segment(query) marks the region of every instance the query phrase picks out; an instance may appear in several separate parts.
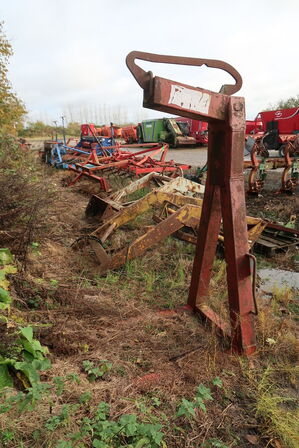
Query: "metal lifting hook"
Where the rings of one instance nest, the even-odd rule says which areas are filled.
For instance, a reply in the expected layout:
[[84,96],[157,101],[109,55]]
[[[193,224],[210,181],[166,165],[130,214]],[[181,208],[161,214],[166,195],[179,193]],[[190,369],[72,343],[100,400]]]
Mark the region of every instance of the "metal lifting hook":
[[126,60],[127,66],[133,75],[137,82],[143,89],[147,89],[147,84],[151,82],[153,75],[152,71],[146,72],[134,62],[136,59],[149,62],[193,66],[202,66],[204,65],[210,68],[220,69],[228,73],[235,79],[236,83],[233,85],[226,84],[221,87],[220,92],[227,95],[231,95],[239,91],[242,86],[242,79],[240,75],[234,67],[227,63],[219,60],[197,58],[176,56],[160,55],[149,53],[136,51],[132,51],[127,55]]
[[[128,54],[126,61],[128,68],[144,91],[143,105],[148,108],[209,122],[208,167],[203,204],[198,233],[198,237],[188,301],[188,306],[194,311],[199,313],[206,319],[214,324],[222,333],[226,333],[227,325],[208,305],[208,291],[220,228],[222,226],[224,238],[224,248],[227,272],[228,295],[232,350],[249,355],[255,351],[256,347],[254,325],[254,317],[256,310],[252,284],[246,220],[246,214],[243,169],[243,158],[245,135],[245,98],[231,96],[242,87],[241,75],[230,65],[222,61],[162,55],[134,51]],[[158,63],[164,63],[197,66],[206,66],[224,70],[236,80],[234,85],[224,85],[219,93],[156,76],[150,72],[146,72],[135,63],[135,59]]]

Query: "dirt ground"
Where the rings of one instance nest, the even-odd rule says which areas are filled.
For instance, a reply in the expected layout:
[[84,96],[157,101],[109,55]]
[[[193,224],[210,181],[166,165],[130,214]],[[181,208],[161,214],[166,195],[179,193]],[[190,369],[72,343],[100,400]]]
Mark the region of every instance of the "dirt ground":
[[[54,197],[46,209],[45,219],[38,237],[39,249],[30,251],[25,271],[16,276],[13,282],[15,295],[19,309],[16,313],[36,327],[35,331],[41,342],[49,348],[53,368],[41,378],[49,382],[73,373],[79,376],[80,384],[67,383],[60,397],[52,403],[50,408],[39,406],[29,414],[18,415],[18,436],[25,448],[54,447],[57,440],[68,440],[69,433],[78,431],[83,417],[91,414],[94,406],[103,400],[111,406],[111,417],[115,419],[124,414],[136,413],[146,421],[162,422],[168,448],[231,447],[241,448],[292,447],[296,445],[284,445],[282,439],[267,421],[270,415],[257,412],[257,391],[268,399],[266,383],[264,391],[265,371],[271,363],[277,376],[285,363],[288,369],[277,379],[279,392],[294,394],[296,387],[292,382],[296,351],[292,336],[296,333],[290,306],[295,303],[292,294],[275,299],[275,318],[271,317],[272,309],[269,302],[259,298],[261,326],[258,332],[258,353],[250,361],[230,354],[228,341],[219,339],[214,330],[181,308],[186,302],[191,274],[194,247],[170,238],[156,250],[149,251],[144,257],[134,260],[120,269],[99,277],[96,265],[86,256],[70,247],[75,239],[91,228],[84,214],[91,192],[97,192],[97,185],[85,181],[70,188],[63,187],[64,172],[50,169],[45,170],[43,176]],[[257,215],[275,213],[284,223],[297,209],[296,198],[275,196],[267,190],[262,198],[248,200],[248,212]],[[209,388],[213,397],[206,402],[206,411],[196,410],[194,418],[175,417],[179,402],[185,398],[191,401],[200,383]],[[87,390],[92,396],[91,402],[79,408],[65,426],[59,426],[53,436],[43,427],[51,416],[59,414],[62,405],[76,403]],[[108,360],[113,366],[108,375],[90,384],[81,364],[87,360],[95,364],[102,360]],[[224,264],[218,261],[214,267],[213,294],[218,305],[225,306],[226,290]],[[33,434],[38,428],[43,438],[35,441]],[[92,441],[86,437],[83,447],[92,447]],[[221,379],[221,388],[214,384],[215,377]],[[11,421],[3,419],[2,425],[10,427]],[[4,445],[10,448],[16,447],[13,443]],[[200,148],[197,153],[205,154]]]

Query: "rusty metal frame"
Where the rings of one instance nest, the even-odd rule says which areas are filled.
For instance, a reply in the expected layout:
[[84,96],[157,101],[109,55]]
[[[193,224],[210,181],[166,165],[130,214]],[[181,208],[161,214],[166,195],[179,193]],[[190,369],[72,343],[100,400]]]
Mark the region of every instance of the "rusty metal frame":
[[199,194],[203,192],[202,186],[184,178],[180,178],[173,179],[168,183],[161,187],[150,192],[145,196],[127,206],[120,209],[109,217],[93,232],[89,235],[100,239],[102,243],[103,243],[113,231],[136,218],[138,216],[147,211],[151,207],[155,205],[164,204],[165,201],[181,207],[186,204],[201,205],[202,199],[198,197],[194,197],[187,195],[183,195],[189,191],[191,192]]
[[[104,274],[108,270],[117,268],[123,265],[127,261],[143,254],[147,249],[151,248],[169,236],[173,234],[186,241],[196,245],[197,237],[193,236],[184,231],[184,228],[192,229],[195,235],[197,235],[197,231],[202,209],[202,199],[185,196],[167,192],[159,192],[159,195],[151,195],[145,200],[140,200],[135,202],[135,207],[132,203],[128,209],[123,209],[112,217],[107,218],[103,224],[98,229],[87,236],[83,236],[77,240],[77,247],[81,248],[89,244],[93,250],[99,264],[99,273]],[[111,250],[106,250],[103,245],[111,235],[115,231],[119,228],[145,212],[152,206],[158,205],[162,207],[160,214],[152,216],[157,226],[147,226],[149,230],[125,247]],[[251,247],[260,236],[267,224],[268,223],[258,218],[246,217],[246,221],[248,226],[248,243]],[[218,241],[223,243],[223,234],[218,234]]]
[[[208,165],[207,179],[199,230],[199,235],[194,262],[188,301],[189,306],[220,328],[219,320],[207,310],[208,290],[221,222],[223,220],[225,255],[227,266],[228,294],[231,331],[231,346],[233,351],[249,355],[255,351],[256,347],[254,324],[254,315],[256,311],[252,285],[250,257],[247,236],[243,174],[243,155],[245,136],[245,102],[243,97],[230,97],[242,87],[242,78],[235,69],[225,62],[212,60],[158,55],[134,51],[128,55],[126,60],[128,68],[144,91],[143,103],[144,107],[209,122]],[[150,72],[146,72],[134,63],[136,59],[152,62],[199,66],[203,65],[224,70],[235,79],[236,84],[222,86],[220,93],[209,91],[155,76]]]
[[[68,185],[73,185],[83,176],[92,178],[100,182],[101,186],[104,191],[110,191],[108,182],[104,178],[99,176],[99,174],[106,174],[115,173],[127,175],[138,176],[154,172],[158,172],[162,174],[182,175],[183,171],[191,167],[186,164],[176,163],[172,160],[168,161],[165,160],[169,146],[166,144],[158,144],[145,144],[139,145],[143,149],[134,153],[128,151],[129,144],[123,147],[127,150],[120,150],[121,146],[107,147],[116,149],[112,155],[107,156],[97,156],[96,151],[93,149],[85,160],[78,163],[71,164],[67,167],[78,175]],[[153,157],[159,155],[159,160]],[[138,147],[138,145],[131,145],[133,147]]]
[[178,177],[174,179],[168,176],[167,176],[154,172],[146,175],[132,182],[124,188],[112,193],[107,197],[104,198],[93,194],[86,208],[85,213],[87,217],[96,217],[100,220],[104,220],[126,207],[131,205],[132,201],[128,201],[127,197],[131,194],[141,190],[145,187],[148,187],[154,189],[160,188],[160,191],[178,192],[184,194],[204,193],[204,186],[190,181],[182,177]]
[[[251,161],[244,161],[244,169],[250,168],[248,180],[248,188],[247,193],[250,195],[259,195],[263,189],[266,177],[266,170],[281,168],[284,168],[281,178],[281,186],[277,193],[293,194],[298,186],[298,171],[297,158],[299,154],[299,136],[295,135],[281,135],[280,138],[284,145],[284,157],[272,157],[266,156],[267,151],[263,145],[262,137],[258,136],[255,140],[255,142],[251,149],[250,154]],[[257,155],[262,156],[262,159],[258,159]]]
[[[299,139],[297,135],[294,141],[289,140],[286,145],[284,151],[285,165],[281,180],[281,187],[279,193],[293,194],[298,186],[298,178],[299,180],[297,159],[298,153]],[[291,153],[294,157],[294,160],[291,160]],[[289,175],[291,171],[291,177]]]

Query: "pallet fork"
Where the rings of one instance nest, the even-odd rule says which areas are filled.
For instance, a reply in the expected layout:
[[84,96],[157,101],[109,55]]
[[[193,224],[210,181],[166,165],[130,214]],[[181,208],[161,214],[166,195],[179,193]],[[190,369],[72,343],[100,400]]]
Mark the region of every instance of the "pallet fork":
[[[208,168],[206,185],[199,228],[197,245],[188,300],[188,305],[193,311],[198,312],[205,318],[213,323],[222,331],[224,327],[219,316],[208,307],[208,290],[220,227],[223,220],[225,256],[227,267],[228,299],[231,330],[231,345],[232,351],[249,355],[256,350],[254,323],[254,316],[257,312],[254,297],[251,275],[251,263],[256,261],[249,251],[247,235],[243,173],[243,157],[245,134],[245,98],[230,96],[239,91],[243,83],[241,77],[235,69],[225,62],[214,60],[169,56],[133,51],[126,58],[127,66],[144,92],[143,101],[144,107],[207,122],[209,123]],[[150,62],[197,66],[205,65],[212,68],[223,69],[235,79],[235,85],[224,85],[218,93],[180,83],[156,76],[150,72],[146,72],[134,62],[137,59]]]

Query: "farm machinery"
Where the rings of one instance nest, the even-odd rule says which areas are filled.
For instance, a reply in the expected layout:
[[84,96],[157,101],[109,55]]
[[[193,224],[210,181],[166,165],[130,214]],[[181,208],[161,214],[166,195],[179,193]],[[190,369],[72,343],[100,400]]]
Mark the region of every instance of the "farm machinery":
[[[100,225],[88,236],[84,235],[74,243],[74,247],[86,250],[86,248],[93,253],[99,265],[99,273],[104,274],[107,270],[119,267],[129,260],[145,253],[145,251],[161,242],[170,235],[174,235],[187,242],[196,243],[198,227],[202,209],[204,186],[179,176],[175,179],[152,173],[136,181],[127,187],[116,192],[106,198],[93,195],[86,209],[86,217],[95,217],[100,221]],[[154,210],[153,220],[158,224],[152,226],[142,235],[123,247],[117,249],[113,243],[113,234],[120,228],[149,211],[150,209]],[[268,223],[258,218],[247,217],[248,233],[248,242],[252,247]],[[151,185],[156,187],[140,199],[133,201],[128,200],[131,194]],[[217,240],[223,243],[223,236],[221,231]]]
[[[115,173],[129,175],[146,175],[134,183],[107,197],[93,196],[87,208],[87,216],[97,217],[100,221],[94,231],[78,239],[73,246],[78,249],[92,253],[97,261],[101,273],[120,266],[128,260],[141,255],[149,248],[161,242],[170,234],[196,245],[190,288],[186,309],[196,313],[215,327],[219,333],[231,339],[231,351],[248,355],[252,354],[256,349],[254,317],[258,312],[255,297],[256,260],[252,253],[253,246],[265,246],[260,237],[273,249],[279,236],[281,248],[298,242],[297,232],[256,218],[246,217],[243,171],[243,158],[245,135],[245,103],[242,97],[232,96],[241,88],[242,80],[238,72],[226,62],[204,59],[164,56],[133,51],[127,57],[127,66],[144,92],[144,107],[182,116],[190,119],[209,122],[207,177],[203,193],[203,186],[182,177],[183,171],[189,167],[165,161],[168,145],[158,143],[146,145],[139,151],[133,154],[128,151],[128,146],[112,145],[113,154],[98,156],[92,145],[87,160],[74,163],[71,169],[77,172],[78,179],[83,175],[100,177],[103,173]],[[159,77],[145,71],[135,63],[135,59],[158,63],[200,66],[204,65],[226,71],[234,78],[235,84],[224,85],[218,93],[180,83]],[[223,247],[227,273],[229,324],[209,306],[209,286],[216,249],[220,243]],[[121,247],[113,237],[116,231],[151,209],[155,209],[154,218],[155,225],[148,226],[146,232]],[[129,196],[152,184],[156,187],[138,200],[134,200]],[[175,179],[169,179],[166,174],[175,175]],[[270,227],[272,232],[270,236],[265,233]],[[162,157],[158,160],[153,158],[158,154]],[[105,185],[103,190],[110,191]]]
[[248,188],[247,193],[251,195],[259,195],[263,189],[266,179],[268,170],[273,169],[282,168],[281,185],[277,192],[278,193],[293,194],[296,190],[298,186],[299,176],[298,162],[299,152],[299,135],[295,135],[288,139],[285,137],[283,148],[283,157],[278,158],[274,157],[267,157],[268,151],[263,154],[260,141],[248,136],[247,141],[247,145],[250,149],[250,161],[244,161],[244,169],[250,169],[248,180]]
[[[114,153],[100,157],[91,151],[89,158],[83,162],[78,162],[69,165],[68,169],[78,174],[70,184],[72,185],[84,176],[91,178],[100,182],[103,191],[111,191],[106,177],[110,175],[123,175],[129,177],[138,177],[153,172],[158,172],[164,174],[169,174],[175,177],[182,175],[183,171],[191,169],[189,165],[176,163],[172,160],[166,162],[165,158],[168,150],[168,145],[162,144],[147,144],[143,145],[134,145],[134,148],[139,148],[140,150],[134,153],[130,152],[126,146],[111,147]],[[158,155],[160,155],[159,159],[154,158]]]
[[173,147],[189,145],[207,145],[208,141],[207,128],[207,123],[182,117],[176,117],[174,118],[165,118],[153,120],[146,120],[135,126],[134,125],[126,126],[121,128],[121,138],[125,140],[126,143],[131,144],[139,142],[157,142],[164,141],[168,143]]
[[[293,108],[260,112],[255,119],[251,128],[250,133],[254,137],[258,144],[258,152],[264,157],[269,157],[269,150],[275,150],[279,151],[280,156],[283,157],[285,148],[286,148],[289,142],[294,142],[299,132],[299,108]],[[249,130],[247,126],[247,131]]]
[[[170,228],[178,231],[187,224],[192,228],[197,226],[193,219],[199,221],[197,232],[196,250],[188,300],[188,308],[215,325],[219,332],[231,336],[231,350],[248,355],[254,352],[256,347],[253,316],[257,313],[252,276],[255,271],[255,258],[249,251],[247,223],[245,211],[245,197],[243,177],[243,155],[245,135],[245,103],[243,98],[231,96],[241,88],[242,80],[238,72],[226,62],[205,59],[165,56],[139,52],[131,52],[126,58],[127,66],[144,92],[143,106],[175,115],[209,122],[208,167],[204,198],[189,198],[187,203],[184,195],[172,194],[171,198],[164,192],[151,194],[150,198],[158,198],[162,205],[166,201],[171,204],[174,212],[170,211]],[[197,66],[203,65],[224,70],[234,78],[235,84],[222,86],[220,93],[214,92],[180,83],[156,76],[151,72],[146,72],[134,62],[138,59],[150,62]],[[227,270],[227,278],[230,325],[211,309],[208,303],[208,291],[214,258],[220,232],[222,232]],[[95,234],[91,236],[99,257],[105,257],[106,252],[101,243],[121,221],[120,217],[117,224],[110,221]],[[157,224],[159,231],[147,236],[134,244],[134,255],[153,238],[157,238],[157,242],[161,240],[161,235],[166,233],[165,221]],[[130,247],[117,254],[119,259],[126,260],[133,253]],[[134,204],[122,210],[121,216],[132,216],[132,211],[138,207]],[[147,209],[147,199],[143,199],[142,205]],[[106,263],[110,265],[110,259],[106,256]],[[188,210],[182,210],[187,204]],[[176,212],[174,206],[180,207]]]
[[[240,88],[242,83],[241,78],[234,68],[223,62],[203,59],[172,57],[132,51],[127,57],[127,65],[135,78],[144,91],[144,106],[168,112],[179,112],[187,117],[209,121],[208,174],[203,198],[201,185],[180,177],[170,180],[153,173],[105,199],[93,196],[87,208],[87,215],[98,216],[101,221],[99,226],[89,235],[85,235],[74,243],[74,247],[92,252],[99,264],[99,270],[103,273],[109,269],[114,268],[139,255],[168,236],[174,234],[185,240],[196,244],[196,248],[188,304],[189,309],[199,314],[214,325],[222,335],[230,336],[232,350],[249,355],[255,351],[255,340],[253,317],[257,312],[255,297],[255,258],[249,250],[262,236],[266,240],[265,232],[269,224],[261,219],[246,217],[245,210],[245,197],[243,177],[243,150],[245,133],[244,98],[230,96]],[[200,66],[204,64],[210,67],[223,69],[232,75],[237,84],[223,86],[219,94],[161,78],[145,72],[135,64],[135,59],[165,63]],[[224,253],[227,265],[227,274],[230,326],[208,305],[208,289],[216,247],[219,242],[224,245]],[[112,234],[122,226],[149,210],[155,208],[154,221],[158,224],[147,228],[147,231],[123,247],[115,247]],[[160,187],[151,191],[139,200],[132,202],[128,196],[149,183],[153,182]],[[274,226],[274,232],[285,235],[285,228]],[[296,239],[297,235],[294,230],[292,236]]]
[[[108,270],[120,267],[129,260],[142,255],[149,249],[154,247],[171,235],[192,244],[196,244],[198,235],[198,229],[202,208],[204,186],[181,177],[173,178],[156,173],[150,173],[106,197],[92,196],[86,208],[86,217],[97,221],[99,225],[88,235],[84,235],[73,243],[74,248],[82,250],[92,256],[99,265],[98,272],[104,275]],[[252,250],[268,255],[285,250],[299,243],[298,233],[294,229],[275,224],[259,218],[247,216],[248,243]],[[153,213],[152,219],[157,225],[145,225],[146,231],[142,235],[138,235],[129,243],[127,242],[119,247],[119,239],[115,238],[115,233],[128,225],[149,212],[150,209]],[[220,250],[224,241],[223,232],[219,231],[218,240]],[[137,200],[131,200],[136,192],[143,197]],[[128,234],[133,235],[132,228]]]
[[[113,174],[117,174],[118,176],[137,177],[153,172],[157,172],[174,176],[182,175],[183,171],[191,169],[189,165],[176,163],[172,160],[166,162],[166,157],[168,150],[168,145],[152,143],[133,145],[121,145],[112,138],[102,137],[98,136],[96,130],[93,125],[82,125],[81,139],[74,147],[70,147],[62,143],[52,142],[46,146],[43,155],[44,161],[57,168],[66,168],[77,175],[70,181],[68,185],[73,185],[82,178],[86,177],[95,181],[99,182],[101,189],[106,192],[111,190],[107,177]],[[133,148],[135,152],[129,150]]]
[[202,146],[207,146],[208,142],[208,124],[205,122],[200,121],[189,118],[182,117],[178,117],[175,119],[182,132],[183,132],[192,137],[196,139],[196,144]]
[[145,120],[140,123],[137,128],[138,140],[140,142],[164,142],[168,143],[171,147],[175,148],[179,146],[188,146],[196,144],[196,139],[192,136],[189,135],[189,132],[179,126],[175,118],[160,118],[162,119]]
[[[299,108],[286,109],[260,112],[254,120],[246,122],[246,135],[245,153],[250,154],[251,162],[245,162],[245,168],[251,168],[248,181],[249,185],[247,193],[257,195],[262,191],[267,175],[267,170],[271,169],[282,168],[281,186],[277,193],[283,193],[292,194],[297,188],[299,176],[298,169],[299,143]],[[270,151],[279,151],[279,157],[270,157]]]
[[137,126],[131,125],[129,126],[122,127],[121,134],[122,139],[124,139],[127,144],[131,144],[138,143]]

